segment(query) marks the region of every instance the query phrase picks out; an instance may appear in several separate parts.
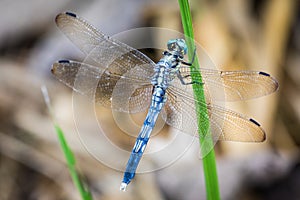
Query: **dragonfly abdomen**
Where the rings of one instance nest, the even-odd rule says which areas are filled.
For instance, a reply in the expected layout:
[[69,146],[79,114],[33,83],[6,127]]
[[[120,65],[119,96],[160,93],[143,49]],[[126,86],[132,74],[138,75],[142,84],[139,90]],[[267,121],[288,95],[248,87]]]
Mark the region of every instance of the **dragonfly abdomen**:
[[142,156],[147,145],[149,138],[157,120],[157,118],[160,112],[164,105],[165,101],[165,90],[158,86],[157,85],[154,89],[150,108],[144,121],[143,125],[139,134],[137,138],[131,154],[127,164],[122,183],[121,188],[121,190],[125,190],[126,187],[134,177],[135,176],[135,172]]

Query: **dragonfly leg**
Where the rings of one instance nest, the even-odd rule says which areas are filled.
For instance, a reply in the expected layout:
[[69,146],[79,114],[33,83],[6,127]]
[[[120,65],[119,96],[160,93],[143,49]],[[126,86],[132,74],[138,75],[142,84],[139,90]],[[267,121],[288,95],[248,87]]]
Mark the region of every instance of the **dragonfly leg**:
[[190,62],[181,61],[181,63],[185,65],[190,66],[193,64],[196,54],[196,49],[195,47],[192,59]]
[[183,77],[180,72],[179,70],[177,73],[177,76],[182,84],[184,85],[197,84],[201,85],[205,84],[201,82],[195,81],[186,82],[184,79],[188,77],[190,77],[190,75],[187,75]]

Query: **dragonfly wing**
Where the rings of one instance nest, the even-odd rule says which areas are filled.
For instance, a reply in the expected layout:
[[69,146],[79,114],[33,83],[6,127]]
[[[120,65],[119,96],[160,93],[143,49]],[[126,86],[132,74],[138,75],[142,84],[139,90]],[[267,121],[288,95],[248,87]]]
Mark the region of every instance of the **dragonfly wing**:
[[[106,107],[112,108],[119,111],[134,113],[144,111],[148,107],[151,100],[152,90],[152,84],[145,82],[145,77],[141,76],[137,77],[132,75],[138,73],[144,74],[140,71],[144,69],[137,67],[124,74],[121,76],[112,72],[108,69],[96,67],[88,64],[67,60],[63,60],[53,64],[51,71],[59,80],[76,91],[86,96],[91,100]],[[130,101],[124,101],[124,99],[130,99]],[[113,95],[114,92],[120,95]],[[119,99],[122,95],[122,101]],[[129,96],[124,95],[126,92]],[[112,107],[112,102],[114,103]]]
[[104,34],[89,24],[84,20],[78,17],[74,14],[68,12],[60,14],[56,17],[56,23],[59,28],[81,51],[87,55],[87,56],[84,62],[101,68],[109,68],[109,71],[115,74],[122,75],[127,72],[134,68],[138,67],[143,69],[143,75],[139,74],[135,74],[136,77],[140,76],[147,77],[149,82],[154,73],[154,69],[155,63],[149,58],[139,51],[127,45]]
[[[200,130],[208,130],[206,129],[198,128],[198,116],[203,127],[206,124],[205,121],[209,120],[209,128],[211,135],[203,138],[202,139],[201,152],[202,157],[208,154],[218,140],[236,141],[243,142],[261,142],[265,140],[265,132],[258,123],[254,120],[234,112],[212,104],[208,101],[209,103],[196,101],[191,93],[192,89],[186,90],[178,90],[178,87],[170,86],[167,91],[167,96],[168,98],[164,110],[163,117],[167,124],[185,133],[198,136],[198,131],[200,131],[200,135],[207,135]],[[196,109],[195,101],[199,106],[198,112]],[[204,109],[208,109],[208,113],[203,112]]]
[[[210,98],[213,100],[222,101],[224,100],[229,101],[235,101],[246,100],[263,96],[270,94],[274,92],[278,89],[278,83],[275,78],[264,72],[254,71],[222,71],[207,69],[200,69],[202,77],[206,90],[208,90],[210,94]],[[191,77],[190,75],[198,72],[191,72],[189,67],[183,67],[181,72],[182,76],[187,77],[187,82],[191,81]]]
[[[134,113],[143,111],[149,108],[151,101],[153,86],[150,82],[145,82],[145,77],[142,76],[148,75],[147,74],[144,69],[145,68],[139,67],[135,67],[121,76],[120,80],[116,84],[113,90],[112,97],[112,108],[116,111],[123,112],[127,112]],[[125,77],[133,77],[136,79],[129,79]],[[139,83],[136,82],[137,76],[140,81]]]
[[246,142],[262,142],[267,138],[264,131],[259,123],[253,119],[240,114],[230,110],[214,105],[209,105],[207,106],[210,116],[210,120],[215,127],[211,130],[214,131],[219,132],[219,140],[231,141]]
[[[185,133],[198,137],[199,135],[198,130],[201,131],[206,129],[198,129],[197,114],[195,108],[195,103],[194,99],[192,95],[192,86],[182,85],[176,78],[173,83],[167,90],[167,99],[166,103],[162,112],[162,117],[166,122],[166,123],[175,128]],[[201,157],[205,157],[213,148],[219,137],[214,137],[218,134],[213,135],[213,140],[203,137],[202,141],[204,141],[200,147]],[[209,121],[209,115],[204,112],[199,112],[198,114],[201,121]],[[205,102],[201,103],[201,107],[206,106]],[[208,135],[204,132],[200,132],[200,135]],[[175,81],[178,84],[174,84]]]

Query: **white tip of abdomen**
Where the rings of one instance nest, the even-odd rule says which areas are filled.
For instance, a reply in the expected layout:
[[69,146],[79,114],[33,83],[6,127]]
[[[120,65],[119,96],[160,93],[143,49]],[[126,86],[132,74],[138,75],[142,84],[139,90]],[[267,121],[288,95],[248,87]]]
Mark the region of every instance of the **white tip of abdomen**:
[[127,185],[126,183],[122,182],[120,186],[120,190],[124,192],[126,191]]

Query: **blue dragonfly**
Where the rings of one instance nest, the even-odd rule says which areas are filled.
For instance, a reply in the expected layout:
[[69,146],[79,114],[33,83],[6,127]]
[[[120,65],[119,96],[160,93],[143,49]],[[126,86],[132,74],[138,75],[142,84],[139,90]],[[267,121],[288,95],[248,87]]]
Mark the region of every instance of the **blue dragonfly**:
[[[258,122],[251,118],[239,114],[235,112],[213,104],[212,101],[234,101],[245,100],[259,97],[275,92],[278,87],[278,82],[267,73],[258,71],[221,71],[201,68],[202,82],[192,81],[191,76],[195,72],[189,69],[193,62],[184,62],[184,57],[187,53],[187,46],[184,39],[173,39],[168,41],[167,48],[159,62],[155,63],[141,52],[123,43],[104,34],[73,13],[68,12],[57,15],[56,23],[59,28],[88,58],[84,63],[70,60],[62,60],[54,63],[51,70],[55,77],[74,90],[86,96],[94,102],[117,111],[131,113],[136,113],[149,110],[133,148],[126,167],[120,189],[124,190],[134,177],[138,166],[157,119],[160,113],[167,124],[187,134],[195,135],[198,131],[197,120],[210,120],[210,140],[214,144],[206,146],[203,142],[200,150],[203,157],[210,152],[217,140],[248,142],[261,142],[265,140],[265,133]],[[195,99],[192,90],[193,84],[197,84],[204,89],[206,101],[202,102]],[[93,92],[88,86],[91,80],[96,80],[97,84]],[[195,108],[195,104],[209,112],[201,112]],[[225,95],[212,95],[213,91],[219,91]],[[79,73],[82,81],[75,84]],[[200,137],[205,137],[206,133],[202,133]]]

